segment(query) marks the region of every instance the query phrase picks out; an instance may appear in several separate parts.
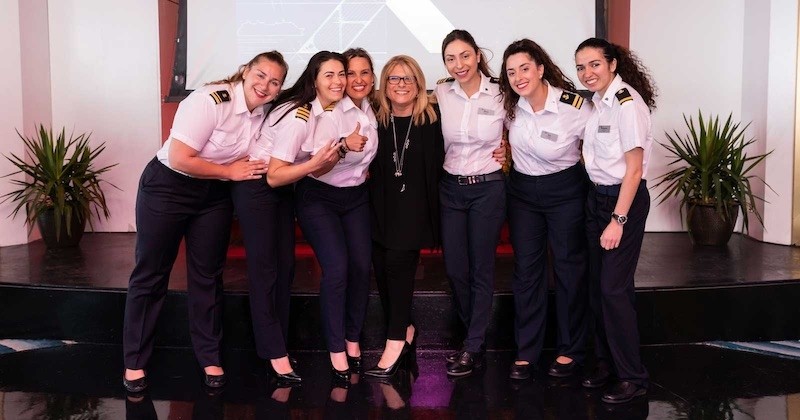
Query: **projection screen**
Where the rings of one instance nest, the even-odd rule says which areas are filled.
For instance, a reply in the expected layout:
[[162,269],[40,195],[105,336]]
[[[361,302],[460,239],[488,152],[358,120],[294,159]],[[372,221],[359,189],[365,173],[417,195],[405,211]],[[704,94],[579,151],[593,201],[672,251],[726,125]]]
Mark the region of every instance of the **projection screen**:
[[303,70],[309,57],[319,50],[343,51],[351,47],[364,47],[374,58],[377,75],[388,58],[398,54],[407,54],[419,60],[431,89],[438,78],[448,76],[441,59],[441,41],[447,33],[456,28],[469,30],[480,46],[484,48],[491,68],[498,73],[504,48],[515,39],[532,38],[546,49],[566,74],[575,80],[573,51],[582,40],[595,35],[595,0],[511,0],[493,1],[437,0],[341,0],[188,0],[186,89],[192,90],[206,82],[222,78],[230,74],[257,53],[274,49],[283,53],[290,67],[285,86],[289,86]]

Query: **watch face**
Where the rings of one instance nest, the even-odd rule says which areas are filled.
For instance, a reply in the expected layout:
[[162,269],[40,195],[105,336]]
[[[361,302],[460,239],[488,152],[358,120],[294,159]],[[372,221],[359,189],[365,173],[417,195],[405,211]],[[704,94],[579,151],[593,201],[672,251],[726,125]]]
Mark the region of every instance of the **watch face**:
[[618,223],[623,224],[625,224],[627,221],[627,217],[623,215],[619,215],[617,219]]

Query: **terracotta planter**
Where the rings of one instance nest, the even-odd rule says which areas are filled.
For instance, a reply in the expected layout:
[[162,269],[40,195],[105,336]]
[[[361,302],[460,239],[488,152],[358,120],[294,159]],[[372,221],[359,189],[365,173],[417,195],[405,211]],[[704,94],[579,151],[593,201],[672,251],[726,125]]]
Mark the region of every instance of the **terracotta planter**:
[[727,206],[727,218],[723,218],[720,214],[718,214],[714,205],[694,204],[690,204],[687,211],[687,220],[688,232],[693,243],[699,245],[723,246],[727,244],[733,232],[738,216],[738,206],[734,205]]
[[66,223],[62,220],[60,235],[57,240],[55,219],[53,209],[42,213],[37,217],[37,222],[43,239],[48,248],[56,248],[77,247],[85,229],[86,221],[73,217],[70,229],[71,235],[67,235],[67,228]]

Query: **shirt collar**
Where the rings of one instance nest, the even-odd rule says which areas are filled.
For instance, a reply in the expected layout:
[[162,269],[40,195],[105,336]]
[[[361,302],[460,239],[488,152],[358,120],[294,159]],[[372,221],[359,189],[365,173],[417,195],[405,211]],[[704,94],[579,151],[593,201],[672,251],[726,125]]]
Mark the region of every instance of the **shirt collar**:
[[[478,74],[480,75],[481,79],[480,85],[478,91],[479,94],[484,94],[491,95],[491,83],[490,79],[478,70]],[[466,93],[462,88],[457,80],[454,80],[451,85],[450,90],[461,96],[465,98],[469,98]]]
[[345,95],[344,96],[338,103],[341,107],[343,112],[347,112],[351,109],[356,108],[355,104],[349,96]]
[[[245,98],[243,87],[243,83],[239,82],[234,86],[232,90],[234,106],[234,110],[235,114],[250,113],[246,103]],[[262,107],[257,107],[252,111],[252,116],[261,115],[263,111]]]
[[608,87],[604,95],[601,100],[597,92],[593,95],[593,101],[596,105],[601,103],[609,107],[613,106],[615,95],[620,88],[623,82],[621,76],[617,74]]
[[316,96],[312,102],[311,101],[312,111],[313,115],[316,117],[323,113],[324,112],[324,108],[322,107],[320,102],[318,98]]
[[[550,86],[547,82],[542,82],[546,84],[548,91],[544,106],[544,111],[555,113],[558,114],[558,101],[560,100],[561,90]],[[535,114],[529,102],[524,98],[520,96],[516,105],[530,114]]]

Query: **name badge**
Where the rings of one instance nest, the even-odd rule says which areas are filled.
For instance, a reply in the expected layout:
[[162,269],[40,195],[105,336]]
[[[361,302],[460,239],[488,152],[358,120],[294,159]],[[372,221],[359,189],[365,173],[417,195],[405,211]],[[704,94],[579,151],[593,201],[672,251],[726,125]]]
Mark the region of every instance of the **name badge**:
[[493,110],[484,108],[478,108],[478,115],[482,115],[491,116],[495,115],[495,113]]
[[552,141],[557,141],[558,137],[558,135],[557,134],[546,131],[542,131],[541,136],[541,138]]
[[600,133],[610,133],[610,125],[600,125],[597,132]]

